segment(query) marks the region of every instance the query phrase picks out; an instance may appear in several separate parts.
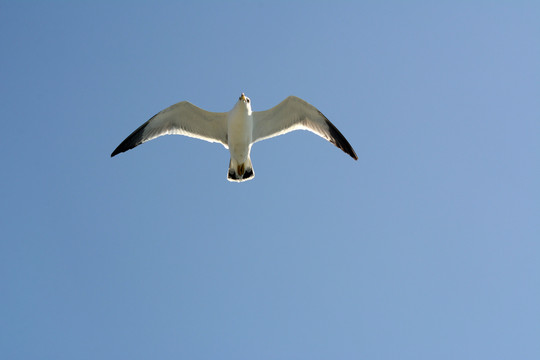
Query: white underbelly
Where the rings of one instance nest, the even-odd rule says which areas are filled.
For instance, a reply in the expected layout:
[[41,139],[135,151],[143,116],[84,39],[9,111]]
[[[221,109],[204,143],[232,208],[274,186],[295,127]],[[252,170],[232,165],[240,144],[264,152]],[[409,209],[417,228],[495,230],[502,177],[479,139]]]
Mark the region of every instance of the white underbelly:
[[228,123],[228,144],[230,151],[232,157],[239,162],[245,161],[249,156],[252,139],[252,131],[253,127],[252,116],[241,114],[235,114],[238,116],[231,116]]

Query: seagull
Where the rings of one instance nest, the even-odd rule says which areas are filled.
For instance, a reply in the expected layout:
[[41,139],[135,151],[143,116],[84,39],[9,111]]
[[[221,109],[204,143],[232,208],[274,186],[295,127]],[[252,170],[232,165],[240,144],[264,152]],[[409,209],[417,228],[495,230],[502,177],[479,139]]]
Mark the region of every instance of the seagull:
[[284,134],[296,130],[308,130],[332,143],[356,160],[358,158],[353,148],[337,128],[316,108],[307,102],[295,96],[290,96],[271,109],[263,111],[252,111],[250,99],[243,92],[230,112],[210,112],[202,109],[186,101],[182,101],[159,112],[138,128],[132,133],[112,152],[111,157],[134,148],[143,143],[161,136],[173,134],[196,138],[210,142],[220,143],[230,151],[230,160],[228,172],[228,181],[240,182],[252,179],[254,174],[250,153],[252,145],[256,142]]

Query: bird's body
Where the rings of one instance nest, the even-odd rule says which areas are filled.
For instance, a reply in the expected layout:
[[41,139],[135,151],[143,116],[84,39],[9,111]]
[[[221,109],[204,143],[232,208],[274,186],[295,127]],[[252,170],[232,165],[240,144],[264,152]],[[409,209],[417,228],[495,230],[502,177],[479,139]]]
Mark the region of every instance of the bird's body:
[[242,94],[232,110],[226,113],[209,112],[199,108],[186,101],[178,103],[160,112],[138,128],[121,143],[112,153],[111,157],[131,149],[145,142],[160,136],[170,134],[178,134],[197,138],[207,141],[220,143],[231,152],[228,175],[228,180],[240,182],[253,178],[254,174],[250,156],[251,147],[255,142],[283,134],[298,129],[308,130],[322,137],[331,142],[356,160],[357,156],[352,147],[339,131],[320,111],[300,98],[290,96],[276,106],[266,111],[253,112],[249,98]]
[[252,143],[253,127],[253,116],[250,104],[242,98],[247,99],[243,93],[235,107],[227,114],[228,136],[228,145],[231,157],[229,168],[228,179],[242,181],[253,177],[254,175],[251,164],[250,153]]

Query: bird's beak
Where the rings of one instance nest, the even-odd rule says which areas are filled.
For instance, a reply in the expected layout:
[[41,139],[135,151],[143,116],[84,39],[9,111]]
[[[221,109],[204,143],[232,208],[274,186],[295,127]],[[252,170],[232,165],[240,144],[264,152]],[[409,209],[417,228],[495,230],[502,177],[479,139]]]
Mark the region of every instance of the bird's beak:
[[244,93],[242,93],[239,99],[240,100],[246,102],[247,100],[247,99]]

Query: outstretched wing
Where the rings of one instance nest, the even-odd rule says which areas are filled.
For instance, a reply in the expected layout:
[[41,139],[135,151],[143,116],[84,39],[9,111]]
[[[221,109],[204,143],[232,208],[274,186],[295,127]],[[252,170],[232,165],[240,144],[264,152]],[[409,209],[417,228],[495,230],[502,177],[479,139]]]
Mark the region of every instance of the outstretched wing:
[[353,148],[340,132],[320,111],[310,104],[300,98],[293,96],[289,96],[278,105],[266,111],[253,112],[253,119],[254,123],[253,132],[253,142],[255,142],[287,133],[296,130],[308,130],[318,135],[332,143],[356,160],[358,158]]
[[128,136],[112,153],[111,157],[131,149],[145,142],[163,135],[171,135],[169,134],[183,135],[211,142],[218,142],[228,148],[227,139],[227,117],[226,113],[219,113],[206,111],[186,101],[182,101],[163,110],[154,116]]

